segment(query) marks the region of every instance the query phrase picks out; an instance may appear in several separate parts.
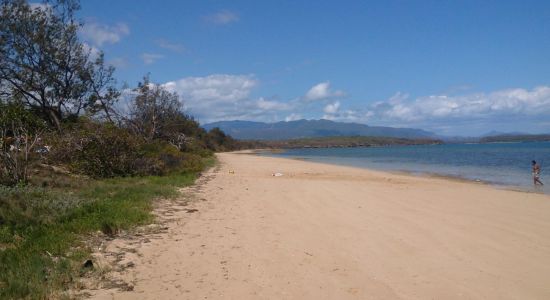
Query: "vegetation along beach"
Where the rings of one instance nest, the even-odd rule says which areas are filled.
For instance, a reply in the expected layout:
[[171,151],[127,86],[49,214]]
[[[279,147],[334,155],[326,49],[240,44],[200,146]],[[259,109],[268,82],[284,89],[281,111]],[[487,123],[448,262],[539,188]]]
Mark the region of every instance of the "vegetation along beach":
[[301,1],[212,1],[0,0],[0,299],[550,299],[550,70],[548,34],[550,4],[545,1],[454,2],[396,1]]

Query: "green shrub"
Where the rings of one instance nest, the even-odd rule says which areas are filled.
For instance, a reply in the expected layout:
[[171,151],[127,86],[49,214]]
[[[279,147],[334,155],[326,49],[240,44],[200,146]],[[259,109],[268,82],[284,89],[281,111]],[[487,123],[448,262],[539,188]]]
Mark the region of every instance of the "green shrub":
[[182,163],[182,167],[185,172],[199,172],[204,169],[205,165],[204,163],[204,159],[198,154],[190,153],[184,153],[184,159]]
[[213,151],[207,148],[206,144],[202,141],[194,138],[189,140],[189,141],[186,145],[186,152],[191,153],[197,154],[204,158],[209,157],[213,155]]
[[206,145],[208,149],[219,152],[235,150],[239,148],[238,142],[233,139],[230,135],[226,135],[219,127],[212,128],[206,135],[205,138]]
[[143,145],[140,150],[142,155],[136,162],[136,166],[135,168],[138,175],[165,175],[180,169],[183,161],[185,157],[184,154],[175,147],[165,142],[157,140]]
[[99,123],[82,117],[77,122],[68,124],[63,132],[49,134],[48,143],[52,145],[51,152],[45,156],[48,162],[55,165],[64,165],[74,173],[82,174],[95,178],[106,178],[130,176],[165,175],[175,172],[185,171],[196,172],[203,168],[202,160],[212,156],[212,150],[208,149],[200,139],[188,138],[184,153],[178,147],[165,140],[157,139],[148,142],[124,128],[117,127],[110,123]]
[[122,128],[117,127],[109,123],[97,123],[86,119],[82,119],[77,123],[71,124],[59,135],[51,137],[52,148],[51,152],[48,156],[54,163],[65,164],[74,172],[87,175],[94,178],[108,178],[112,177],[134,175],[136,162],[141,157],[140,150],[142,143],[140,139],[127,130]]
[[7,104],[0,102],[0,184],[12,185],[23,184],[27,183],[28,166],[38,145],[40,144],[41,136],[46,129],[45,123],[29,110],[19,103],[9,103]]

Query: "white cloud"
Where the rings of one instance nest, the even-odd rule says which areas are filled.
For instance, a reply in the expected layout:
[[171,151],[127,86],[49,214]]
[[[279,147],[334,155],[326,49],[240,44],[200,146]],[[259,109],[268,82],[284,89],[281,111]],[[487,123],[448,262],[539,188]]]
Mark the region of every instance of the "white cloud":
[[340,106],[340,102],[338,101],[335,102],[330,104],[327,104],[324,108],[324,112],[327,114],[335,114],[337,113]]
[[304,97],[307,101],[323,100],[325,99],[341,97],[345,96],[344,92],[339,90],[333,91],[331,90],[330,86],[330,82],[326,81],[327,82],[322,82],[318,84],[317,84],[310,88]]
[[257,100],[257,104],[260,109],[272,111],[277,110],[286,110],[290,109],[290,104],[286,103],[275,101],[266,100],[262,97]]
[[360,116],[360,113],[354,110],[347,110],[341,111],[337,108],[332,112],[327,112],[325,109],[325,113],[322,118],[324,119],[343,122],[362,122],[366,121]]
[[83,50],[87,53],[89,53],[91,59],[95,59],[96,58],[100,55],[101,51],[98,48],[91,45],[85,42],[83,44],[82,42]]
[[221,11],[208,15],[203,16],[203,19],[208,22],[213,24],[222,25],[226,25],[235,22],[239,21],[240,18],[239,15],[231,11],[227,10],[221,10]]
[[364,113],[364,118],[368,120],[375,115],[373,111],[368,111]]
[[270,98],[253,96],[252,92],[260,84],[254,75],[214,74],[202,77],[187,77],[165,83],[164,87],[179,94],[187,112],[196,117],[202,123],[223,120],[250,120],[273,122],[282,120],[289,121],[307,118],[322,118],[334,121],[368,123],[369,125],[422,128],[443,134],[474,135],[492,130],[509,131],[525,131],[548,132],[548,115],[550,115],[550,87],[542,86],[531,89],[508,89],[485,93],[474,93],[459,95],[442,94],[418,97],[412,97],[407,94],[398,92],[386,100],[351,108],[334,96],[344,93],[332,91],[327,83],[318,84],[311,94],[309,99],[324,99],[319,101],[304,101],[305,97],[300,97],[287,101],[281,101]]
[[176,43],[171,42],[164,39],[158,39],[156,42],[159,47],[175,52],[179,53],[183,53],[185,51],[185,47],[182,44]]
[[[179,95],[185,111],[195,117],[202,123],[224,120],[254,120],[268,122],[280,121],[296,107],[294,102],[283,102],[263,97],[251,97],[252,90],[260,83],[253,75],[213,74],[205,77],[187,77],[162,84],[168,91],[175,92]],[[124,90],[121,102],[120,100],[116,107],[122,112],[128,112],[128,100],[135,93],[131,90]],[[291,114],[290,118],[299,118],[299,115]]]
[[187,99],[198,102],[205,101],[228,102],[243,100],[247,98],[252,90],[259,82],[251,75],[239,75],[215,74],[204,77],[187,77],[179,80],[168,82],[164,85],[169,89],[176,91],[183,95]]
[[181,96],[185,109],[190,113],[198,118],[202,122],[208,122],[220,120],[231,120],[235,119],[254,120],[274,120],[273,118],[267,119],[267,115],[271,114],[275,111],[286,109],[285,105],[282,103],[261,98],[254,100],[250,95],[252,91],[258,84],[258,80],[252,75],[213,74],[205,77],[188,77],[165,83],[164,85],[168,90],[177,92]]
[[385,101],[381,101],[356,109],[357,121],[377,125],[400,127],[412,127],[432,130],[441,134],[454,135],[478,135],[493,130],[508,132],[550,132],[550,127],[544,124],[550,114],[550,86],[540,86],[529,90],[524,88],[506,89],[483,93],[471,93],[459,95],[444,94],[424,96],[414,98],[402,93],[397,93]]
[[291,113],[291,114],[285,117],[285,120],[286,122],[299,120],[303,119],[302,115],[300,114],[295,113]]
[[165,83],[164,87],[171,91],[175,91],[180,95],[184,105],[185,110],[196,117],[202,123],[224,120],[252,120],[268,122],[272,122],[279,121],[285,118],[289,120],[302,118],[300,114],[294,113],[294,109],[300,109],[297,104],[300,101],[282,101],[271,99],[264,97],[256,97],[252,95],[253,90],[259,85],[259,81],[252,75],[213,74],[205,77],[188,77]]
[[550,114],[550,87],[542,86],[529,90],[519,88],[502,90],[489,93],[477,93],[457,96],[441,95],[434,95],[421,97],[411,100],[399,93],[384,102],[379,102],[369,108],[369,115],[381,118],[389,118],[400,121],[411,122],[430,120],[469,119],[484,119],[499,116],[509,116],[513,115],[532,116]]
[[141,56],[142,60],[143,60],[144,64],[148,65],[152,64],[159,59],[163,58],[164,56],[160,54],[147,53],[143,53]]
[[124,23],[118,23],[112,26],[101,24],[94,22],[89,22],[84,24],[80,31],[85,40],[89,41],[94,45],[100,47],[106,43],[110,44],[114,44],[120,41],[122,37],[128,35],[130,32],[129,27]]
[[[267,122],[284,120],[288,121],[302,119],[306,116],[315,118],[315,113],[325,111],[327,118],[344,119],[352,116],[346,111],[341,111],[341,101],[335,100],[326,106],[320,101],[306,102],[302,96],[285,102],[264,97],[252,97],[252,91],[259,85],[259,81],[252,75],[213,74],[205,77],[188,77],[163,84],[168,90],[177,92],[182,97],[185,109],[191,114],[195,116],[202,122],[209,122],[221,120],[232,120],[236,119],[247,120],[254,120]],[[330,86],[327,86],[326,100],[338,95],[343,95],[343,92],[330,90]]]

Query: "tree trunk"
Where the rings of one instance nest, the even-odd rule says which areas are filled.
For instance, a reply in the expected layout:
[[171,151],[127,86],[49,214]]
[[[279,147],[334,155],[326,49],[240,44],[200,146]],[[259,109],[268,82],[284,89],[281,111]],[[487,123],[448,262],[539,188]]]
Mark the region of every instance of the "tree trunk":
[[60,131],[62,130],[61,123],[61,113],[51,108],[50,107],[47,111],[48,117],[51,124],[55,126],[58,131]]

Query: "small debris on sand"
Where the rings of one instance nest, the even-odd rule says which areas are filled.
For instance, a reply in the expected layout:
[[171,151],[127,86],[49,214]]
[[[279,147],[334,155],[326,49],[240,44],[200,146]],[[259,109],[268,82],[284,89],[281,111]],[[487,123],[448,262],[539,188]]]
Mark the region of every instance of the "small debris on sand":
[[89,259],[85,261],[83,265],[83,268],[93,268],[94,266],[93,262],[91,262],[93,261]]

